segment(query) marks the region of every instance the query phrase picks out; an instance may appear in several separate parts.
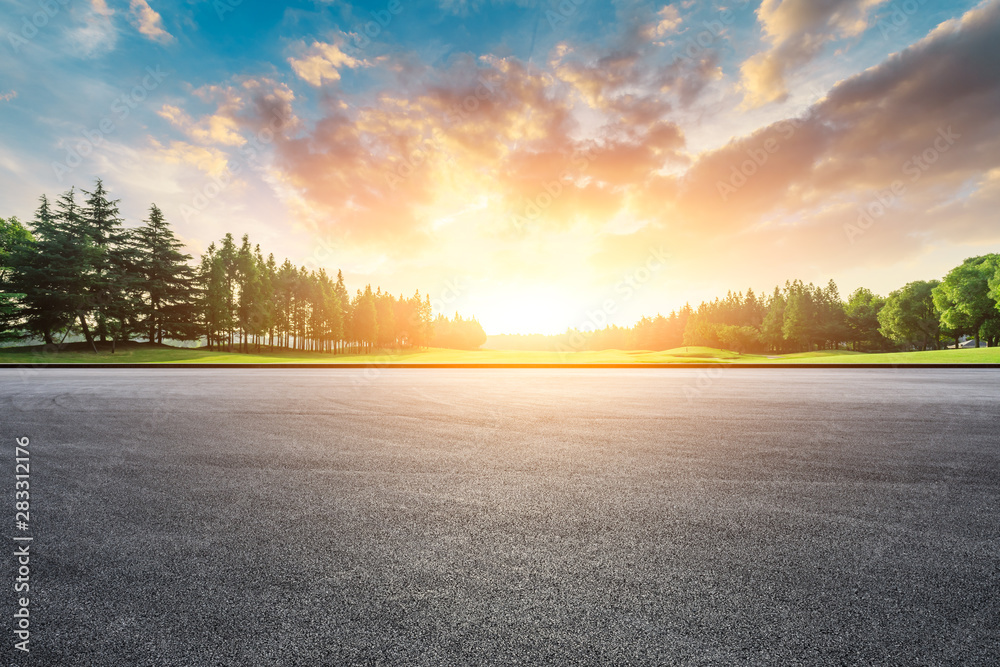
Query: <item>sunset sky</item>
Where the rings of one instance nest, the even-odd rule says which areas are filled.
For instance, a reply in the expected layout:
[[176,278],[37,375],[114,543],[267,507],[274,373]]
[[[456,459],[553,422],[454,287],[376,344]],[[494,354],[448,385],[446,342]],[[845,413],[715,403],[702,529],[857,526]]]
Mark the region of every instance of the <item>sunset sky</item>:
[[39,196],[105,179],[130,224],[138,224],[155,201],[195,256],[227,232],[247,234],[266,251],[304,266],[343,270],[351,290],[367,283],[398,293],[429,292],[437,310],[478,316],[488,333],[550,333],[609,321],[621,324],[738,289],[769,290],[790,278],[839,283],[843,297],[862,284],[884,294],[912,280],[939,277],[965,257],[1000,250],[1000,1],[868,0],[780,0],[713,2],[470,0],[275,3],[246,0],[0,0],[0,216],[31,220]]

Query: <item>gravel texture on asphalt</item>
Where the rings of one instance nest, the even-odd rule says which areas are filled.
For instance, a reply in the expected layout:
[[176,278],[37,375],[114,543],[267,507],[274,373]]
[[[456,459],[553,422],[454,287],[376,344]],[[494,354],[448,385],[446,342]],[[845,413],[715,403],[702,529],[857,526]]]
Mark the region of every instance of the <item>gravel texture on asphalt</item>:
[[[542,370],[164,370],[0,370],[3,495],[8,522],[3,574],[14,580],[14,437],[31,438],[31,656],[16,653],[10,620],[3,623],[3,654],[18,665],[468,665],[999,664],[1000,660],[1000,371],[892,369]],[[0,613],[11,620],[17,595],[3,582]]]

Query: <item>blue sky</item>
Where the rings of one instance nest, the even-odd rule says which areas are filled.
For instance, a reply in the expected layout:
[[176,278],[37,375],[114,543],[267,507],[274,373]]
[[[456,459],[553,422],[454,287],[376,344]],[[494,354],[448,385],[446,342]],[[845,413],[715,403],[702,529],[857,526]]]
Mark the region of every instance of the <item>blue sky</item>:
[[[624,323],[735,289],[765,289],[794,276],[820,283],[835,277],[845,292],[863,284],[884,293],[914,279],[936,277],[966,256],[996,248],[1000,240],[992,213],[1000,196],[996,73],[1000,10],[996,1],[794,0],[711,2],[564,1],[308,2],[105,0],[1,0],[0,10],[0,215],[31,219],[39,194],[89,186],[100,176],[120,199],[128,224],[138,224],[156,201],[195,255],[226,232],[247,233],[266,250],[310,267],[342,268],[353,285],[371,282],[398,293],[422,289],[443,309],[476,314],[489,331],[554,331],[587,324],[588,313],[618,291],[612,320]],[[956,137],[914,181],[904,171],[909,158],[934,149],[937,130],[953,126]],[[627,297],[617,288],[659,252],[671,258]],[[862,214],[896,180],[907,186],[869,224]],[[768,156],[765,164],[745,166],[754,154]],[[759,153],[770,136],[775,151]]]

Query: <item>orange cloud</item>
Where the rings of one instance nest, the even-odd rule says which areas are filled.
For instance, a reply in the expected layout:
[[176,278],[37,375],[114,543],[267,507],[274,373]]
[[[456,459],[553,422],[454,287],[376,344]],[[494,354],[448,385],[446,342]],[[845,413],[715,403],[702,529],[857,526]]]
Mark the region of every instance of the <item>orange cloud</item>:
[[179,141],[172,141],[169,146],[165,146],[153,138],[152,145],[154,154],[157,158],[173,164],[185,164],[193,166],[209,175],[219,176],[226,170],[228,163],[226,153],[214,148],[194,145]]
[[157,113],[174,126],[199,143],[223,146],[242,146],[248,142],[242,131],[248,130],[254,133],[284,131],[299,122],[292,109],[295,96],[289,87],[267,78],[248,78],[237,82],[235,86],[224,85],[206,86],[196,90],[194,95],[215,106],[214,112],[195,119],[179,107],[165,103]]
[[[1000,58],[1000,3],[990,2],[968,12],[962,19],[945,22],[922,40],[875,67],[839,83],[801,118],[778,122],[702,156],[684,176],[678,203],[683,218],[716,236],[739,234],[748,241],[779,235],[791,246],[828,262],[836,255],[845,261],[861,251],[856,245],[879,245],[874,239],[894,240],[892,248],[881,248],[887,256],[912,254],[930,243],[955,241],[949,221],[934,212],[972,182],[976,184],[969,202],[993,201],[994,181],[981,178],[1000,164],[1000,71],[980,65]],[[852,243],[852,228],[860,225],[867,244]],[[871,221],[864,217],[865,210],[876,211]]]

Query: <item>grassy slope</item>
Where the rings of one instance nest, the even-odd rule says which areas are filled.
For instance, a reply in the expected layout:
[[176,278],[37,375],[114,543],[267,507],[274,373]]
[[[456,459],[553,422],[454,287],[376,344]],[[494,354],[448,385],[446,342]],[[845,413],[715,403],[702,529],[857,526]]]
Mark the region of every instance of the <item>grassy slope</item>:
[[1000,348],[989,348],[881,354],[865,354],[842,351],[814,352],[773,357],[758,355],[739,355],[729,351],[698,347],[680,348],[660,352],[612,350],[568,353],[536,351],[513,351],[491,350],[463,351],[432,348],[416,352],[380,352],[367,355],[335,355],[286,351],[246,355],[234,353],[211,352],[204,349],[182,348],[133,344],[119,349],[112,355],[108,349],[95,354],[78,345],[59,353],[44,353],[39,347],[0,348],[0,363],[38,364],[53,363],[338,363],[634,363],[883,363],[1000,363]]

